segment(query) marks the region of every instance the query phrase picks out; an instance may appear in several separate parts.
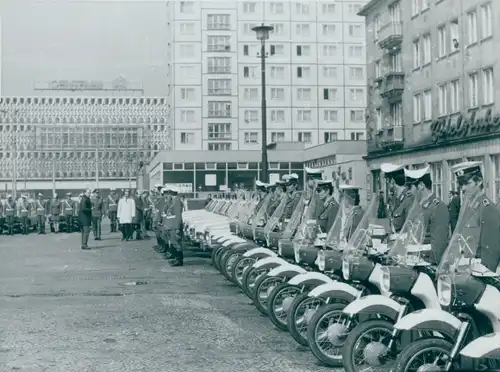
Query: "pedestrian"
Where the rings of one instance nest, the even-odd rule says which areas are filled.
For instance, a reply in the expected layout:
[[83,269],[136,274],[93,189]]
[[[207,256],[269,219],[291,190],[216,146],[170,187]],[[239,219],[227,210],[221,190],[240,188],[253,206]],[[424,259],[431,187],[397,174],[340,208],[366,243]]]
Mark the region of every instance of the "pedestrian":
[[456,225],[457,224],[460,211],[461,203],[459,193],[452,190],[451,192],[450,190],[450,201],[448,207],[450,217],[449,217],[451,232],[452,234],[455,229]]
[[91,248],[88,247],[88,241],[90,233],[90,229],[92,221],[92,204],[90,199],[91,189],[87,189],[83,195],[80,201],[79,210],[79,223],[81,230],[81,249],[87,250]]
[[212,195],[210,194],[208,194],[206,199],[205,200],[205,206],[207,206],[212,200]]
[[102,219],[103,203],[98,190],[94,188],[90,197],[92,205],[92,229],[95,240],[101,240],[101,229]]
[[174,258],[174,259],[171,263],[172,266],[183,266],[183,262],[182,225],[182,205],[181,200],[178,194],[179,190],[175,187],[171,186],[169,191],[172,195],[172,201],[165,217],[165,226],[168,233],[168,237],[171,245],[171,252]]
[[122,239],[127,241],[132,239],[133,233],[133,229],[132,224],[134,217],[135,219],[136,208],[134,199],[130,197],[130,194],[128,190],[124,190],[124,196],[120,200],[118,204],[117,215],[118,221],[121,226],[122,232]]
[[37,212],[37,216],[38,234],[45,234],[45,226],[46,216],[48,209],[48,204],[43,198],[43,194],[39,193],[38,198],[35,204]]
[[117,232],[117,208],[119,199],[118,198],[115,193],[115,189],[113,188],[114,189],[110,189],[110,194],[109,194],[105,204],[107,213],[110,220],[110,227],[111,231],[109,232]]

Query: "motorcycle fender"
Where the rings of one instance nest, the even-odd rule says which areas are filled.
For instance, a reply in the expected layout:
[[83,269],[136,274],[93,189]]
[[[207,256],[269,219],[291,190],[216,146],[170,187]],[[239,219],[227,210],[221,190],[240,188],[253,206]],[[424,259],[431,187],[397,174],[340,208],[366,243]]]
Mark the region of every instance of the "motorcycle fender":
[[257,261],[253,266],[256,269],[264,269],[267,267],[274,265],[278,265],[278,266],[282,265],[287,264],[287,262],[279,257],[273,257],[275,256],[271,257],[268,257]]
[[244,257],[277,257],[277,254],[271,250],[266,248],[259,247],[248,250],[249,251],[245,252]]
[[324,274],[317,272],[306,272],[306,273],[298,275],[292,278],[289,282],[290,285],[302,286],[307,285],[321,285],[321,284],[333,282],[333,280]]
[[487,358],[493,358],[497,359],[500,358],[500,332],[496,332],[478,338],[474,340],[465,346],[460,352],[461,355],[466,357],[478,359]]
[[401,318],[394,326],[395,329],[408,331],[409,330],[422,330],[443,333],[453,338],[463,323],[458,318],[443,310],[439,309],[421,309],[413,312]]
[[331,281],[333,282],[323,284],[315,288],[309,292],[308,296],[316,298],[332,298],[340,300],[344,302],[350,303],[358,298],[360,294],[358,290],[349,284],[337,281]]
[[403,306],[396,301],[388,297],[380,295],[369,295],[360,298],[347,305],[343,312],[348,316],[352,317],[358,314],[365,313],[374,313],[383,315],[393,320],[397,320],[399,314]]
[[273,277],[283,277],[292,278],[300,274],[307,273],[307,271],[299,266],[287,263],[284,264],[275,268],[270,271],[267,275]]

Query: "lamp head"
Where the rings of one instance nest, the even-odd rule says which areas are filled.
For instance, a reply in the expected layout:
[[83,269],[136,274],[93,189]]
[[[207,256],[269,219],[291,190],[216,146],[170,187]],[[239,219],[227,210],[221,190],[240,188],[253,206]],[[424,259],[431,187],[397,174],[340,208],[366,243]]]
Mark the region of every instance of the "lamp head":
[[257,39],[261,41],[268,40],[269,38],[269,33],[275,29],[271,26],[267,26],[263,24],[259,25],[261,26],[256,26],[251,29],[256,32]]

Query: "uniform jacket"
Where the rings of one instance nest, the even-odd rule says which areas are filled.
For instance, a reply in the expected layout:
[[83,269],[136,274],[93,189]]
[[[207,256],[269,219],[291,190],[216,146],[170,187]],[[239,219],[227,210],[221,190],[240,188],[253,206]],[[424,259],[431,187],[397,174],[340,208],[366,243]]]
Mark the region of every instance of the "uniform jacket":
[[144,215],[145,203],[144,199],[142,197],[138,196],[135,197],[136,216],[135,216],[138,221],[142,220]]
[[61,214],[61,201],[58,199],[51,199],[50,204],[50,214],[54,216],[57,216]]
[[129,198],[122,197],[118,204],[117,215],[120,224],[128,224],[132,223],[132,222],[135,217],[136,209],[135,202],[134,198],[128,197]]
[[448,243],[448,236],[450,220],[450,213],[444,202],[439,199],[432,193],[429,197],[421,201],[425,219],[426,229],[424,240],[424,244],[431,244],[431,253],[428,258],[429,262],[437,265],[441,260],[441,258],[447,247]]
[[89,197],[85,195],[83,195],[80,201],[79,210],[78,218],[79,216],[79,222],[80,226],[82,226],[86,227],[91,226],[92,214],[92,203]]
[[283,219],[288,220],[286,219],[290,219],[295,209],[300,201],[302,196],[302,192],[300,191],[294,191],[289,197],[284,210],[283,215]]
[[450,225],[452,232],[453,232],[455,228],[458,221],[460,210],[460,198],[457,196],[453,196],[448,206],[449,211]]
[[92,205],[92,216],[93,218],[97,218],[102,217],[103,211],[103,202],[101,197],[99,196],[91,196],[90,198]]
[[180,196],[173,196],[171,203],[169,203],[169,207],[163,219],[163,224],[165,228],[169,230],[174,229],[182,229],[182,209],[183,207]]
[[38,199],[34,201],[35,207],[38,215],[46,216],[49,212],[49,205],[48,201]]
[[395,232],[399,232],[403,226],[407,218],[408,213],[413,205],[414,198],[412,193],[408,191],[404,191],[398,198],[398,203],[393,213],[392,218],[392,224]]
[[13,200],[10,201],[5,199],[3,208],[4,216],[8,217],[7,216],[7,212],[10,210],[12,210],[12,215],[15,216],[17,211],[17,206],[15,201]]
[[18,216],[22,216],[24,214],[25,217],[28,217],[31,209],[31,205],[30,204],[27,200],[23,200],[21,199],[17,204],[17,210]]
[[339,205],[334,197],[330,197],[323,203],[323,207],[321,212],[318,217],[317,221],[318,225],[323,233],[328,233],[332,226],[340,209]]
[[155,222],[161,222],[161,216],[164,210],[165,202],[165,197],[162,196],[158,198],[155,203],[155,209],[153,217]]
[[281,202],[283,195],[279,196],[281,197],[276,197],[268,204],[266,213],[269,217],[272,216],[275,211],[278,207]]
[[359,206],[353,206],[349,213],[348,219],[346,225],[344,226],[344,230],[343,235],[348,242],[352,235],[356,230],[362,218],[363,218],[364,212],[362,207],[358,205]]
[[108,195],[104,203],[103,203],[105,207],[106,213],[113,212],[117,212],[119,198],[116,196]]
[[72,199],[65,199],[61,201],[61,209],[64,215],[71,216],[75,215],[74,214],[74,203]]

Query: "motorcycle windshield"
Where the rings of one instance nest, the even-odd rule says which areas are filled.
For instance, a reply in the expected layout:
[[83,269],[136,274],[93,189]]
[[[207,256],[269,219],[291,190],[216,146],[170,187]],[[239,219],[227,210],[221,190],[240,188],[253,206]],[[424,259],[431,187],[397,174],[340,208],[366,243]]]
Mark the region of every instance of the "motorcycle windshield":
[[288,193],[286,193],[282,198],[278,206],[271,216],[268,219],[266,224],[264,228],[264,233],[267,239],[269,238],[269,235],[275,228],[279,224],[285,210],[289,197]]
[[242,202],[242,204],[241,208],[239,208],[236,218],[239,221],[246,222],[251,216],[253,212],[256,205],[257,205],[258,201],[257,199],[246,199],[248,200]]
[[251,218],[251,225],[253,234],[255,234],[255,231],[257,227],[261,227],[265,226],[266,222],[266,213],[269,203],[271,202],[272,196],[271,194],[267,194],[264,199],[258,210],[257,210]]
[[458,221],[453,234],[439,264],[437,272],[438,276],[447,275],[453,278],[462,277],[462,278],[470,276],[472,271],[472,267],[475,261],[480,235],[480,208],[474,208],[474,204],[478,204],[475,197],[472,201],[464,201],[461,207]]
[[366,247],[373,247],[372,237],[386,234],[384,226],[377,225],[378,209],[380,198],[378,195],[373,197],[356,228],[345,245],[343,257],[344,259],[348,259],[362,255],[364,252]]
[[295,231],[294,241],[304,240],[305,239],[311,241],[316,238],[317,217],[315,213],[318,206],[321,201],[317,194],[306,195],[304,194],[296,209],[292,215],[292,217],[285,230],[285,233],[289,227],[294,229],[291,232],[290,237]]
[[233,220],[237,218],[239,211],[246,203],[245,200],[239,199],[235,200],[234,200],[232,205],[229,209],[227,215],[229,218]]
[[338,249],[342,250],[344,246],[340,243],[343,239],[343,235],[345,220],[343,220],[343,207],[341,207],[338,212],[330,230],[327,233],[324,246],[330,249]]

